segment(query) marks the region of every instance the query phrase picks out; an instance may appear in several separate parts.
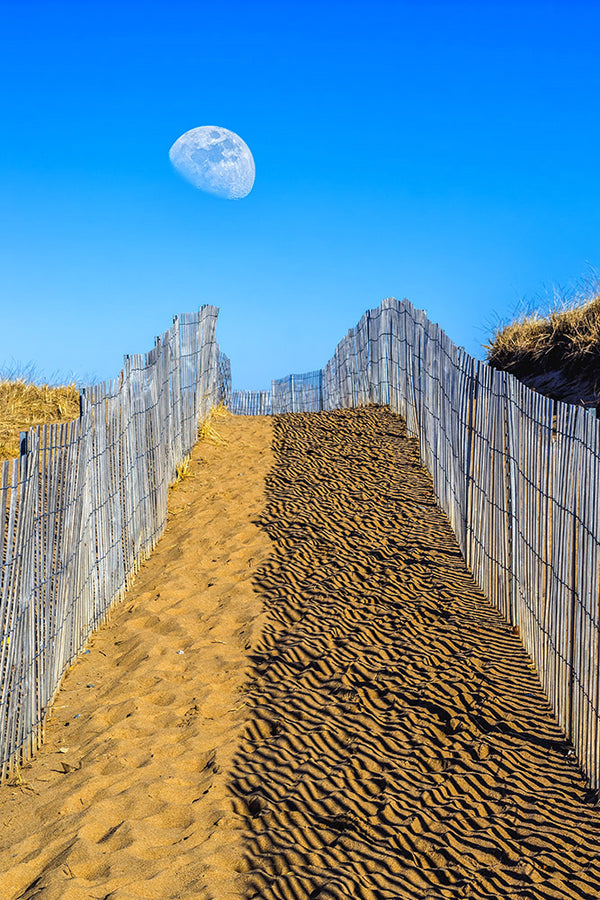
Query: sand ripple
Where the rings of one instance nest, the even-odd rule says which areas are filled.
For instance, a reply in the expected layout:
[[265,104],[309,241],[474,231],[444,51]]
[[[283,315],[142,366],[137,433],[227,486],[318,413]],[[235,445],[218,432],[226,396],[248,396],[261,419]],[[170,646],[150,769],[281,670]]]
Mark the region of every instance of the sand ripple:
[[600,811],[593,807],[573,751],[556,722],[519,640],[483,597],[465,567],[444,514],[436,507],[429,477],[421,467],[415,442],[407,438],[403,422],[384,409],[281,416],[275,422],[275,466],[268,480],[268,504],[261,521],[276,549],[256,579],[270,615],[260,647],[253,655],[252,716],[235,762],[232,786],[239,812],[247,821],[245,863],[248,898],[303,900],[422,898],[598,898],[600,891]]

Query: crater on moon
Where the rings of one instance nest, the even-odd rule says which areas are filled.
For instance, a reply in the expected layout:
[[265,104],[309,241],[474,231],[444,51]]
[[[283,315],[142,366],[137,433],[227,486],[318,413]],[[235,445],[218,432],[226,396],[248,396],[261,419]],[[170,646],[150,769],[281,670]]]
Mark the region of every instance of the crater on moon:
[[172,164],[179,173],[196,187],[205,192],[228,199],[240,199],[247,196],[252,189],[255,177],[255,164],[250,150],[246,143],[235,133],[219,126],[202,126],[187,131],[170,147],[169,156]]

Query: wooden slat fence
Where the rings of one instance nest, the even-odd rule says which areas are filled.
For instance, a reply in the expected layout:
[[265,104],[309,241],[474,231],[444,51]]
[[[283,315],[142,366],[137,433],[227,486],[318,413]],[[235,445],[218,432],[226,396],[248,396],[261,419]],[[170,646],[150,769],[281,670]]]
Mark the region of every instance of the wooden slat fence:
[[218,402],[230,401],[231,379],[229,360],[220,352],[215,337],[217,308],[205,305],[199,312],[175,317],[172,328],[156,340],[154,348],[145,355],[127,356],[118,379],[85,388],[81,393],[81,417],[73,422],[30,430],[22,458],[0,464],[0,776],[5,777],[15,765],[35,751],[42,738],[44,719],[64,673],[94,630],[104,620],[111,606],[121,597],[144,559],[149,555],[166,525],[168,487],[176,476],[176,467],[193,448],[199,423]]
[[229,404],[229,408],[232,413],[238,415],[270,415],[272,412],[272,395],[271,391],[233,391]]
[[[581,407],[553,401],[527,388],[510,375],[490,368],[454,345],[444,332],[408,302],[388,299],[377,309],[367,311],[355,328],[350,330],[322,371],[288,377],[273,383],[270,406],[273,413],[353,407],[370,403],[387,404],[405,418],[409,433],[419,439],[422,461],[431,473],[438,502],[447,514],[463,554],[481,588],[510,623],[518,627],[525,647],[531,656],[557,716],[573,744],[594,791],[600,791],[600,567],[600,423]],[[236,412],[255,411],[245,392],[235,393]],[[270,411],[266,394],[260,400],[262,413]]]

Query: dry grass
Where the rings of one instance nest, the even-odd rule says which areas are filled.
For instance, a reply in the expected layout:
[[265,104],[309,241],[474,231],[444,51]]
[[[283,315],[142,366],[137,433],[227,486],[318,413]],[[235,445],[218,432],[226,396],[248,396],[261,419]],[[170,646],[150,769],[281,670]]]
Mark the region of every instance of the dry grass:
[[212,408],[200,427],[198,437],[202,441],[210,441],[214,443],[223,445],[227,443],[218,432],[214,424],[214,419],[222,418],[230,415],[229,411],[222,403],[217,406]]
[[63,386],[37,385],[22,377],[0,379],[0,459],[7,459],[17,456],[19,452],[19,432],[37,425],[71,420],[79,415],[79,392],[74,384]]
[[194,476],[191,471],[190,466],[190,455],[188,454],[176,467],[175,479],[170,487],[174,487],[183,481],[189,478],[193,478]]
[[[211,442],[217,444],[226,445],[227,441],[221,436],[213,424],[215,419],[222,418],[230,415],[229,410],[222,403],[217,406],[212,408],[205,419],[200,426],[198,432],[198,440]],[[175,487],[186,479],[195,477],[190,468],[190,454],[184,458],[180,464],[176,466],[176,475],[171,487]]]
[[492,367],[508,371],[520,378],[548,372],[559,372],[564,375],[588,379],[596,391],[600,385],[600,292],[597,288],[593,295],[567,302],[558,302],[545,314],[535,312],[522,315],[512,322],[498,326],[487,348],[487,360]]

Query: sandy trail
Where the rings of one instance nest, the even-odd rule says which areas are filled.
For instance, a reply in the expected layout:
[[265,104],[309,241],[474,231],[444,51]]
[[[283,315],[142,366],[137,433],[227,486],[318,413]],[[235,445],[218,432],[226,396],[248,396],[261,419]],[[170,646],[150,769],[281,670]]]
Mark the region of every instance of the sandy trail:
[[227,782],[240,730],[248,716],[243,697],[247,655],[261,629],[261,601],[251,585],[255,569],[271,549],[269,540],[253,522],[264,507],[264,479],[271,466],[272,425],[270,419],[228,419],[216,421],[217,429],[229,443],[225,447],[203,442],[196,446],[190,468],[193,476],[180,483],[170,496],[168,529],[127,596],[66,677],[46,733],[46,742],[31,766],[22,770],[22,785],[0,787],[0,900],[53,900],[239,897],[240,817],[234,814]]
[[228,418],[218,425],[229,446],[198,445],[189,478],[172,493],[169,529],[128,596],[65,680],[41,753],[22,774],[23,784],[0,788],[0,900],[225,898],[310,900],[420,898],[595,898],[600,895],[600,811],[592,805],[576,761],[554,719],[522,646],[473,583],[401,420],[384,410],[371,409],[264,419]]

